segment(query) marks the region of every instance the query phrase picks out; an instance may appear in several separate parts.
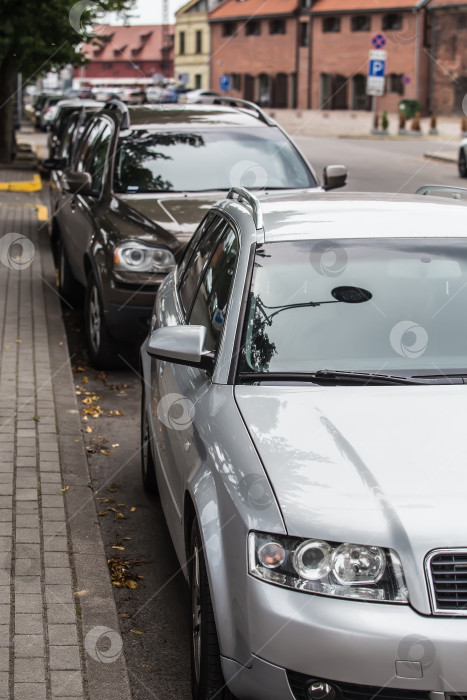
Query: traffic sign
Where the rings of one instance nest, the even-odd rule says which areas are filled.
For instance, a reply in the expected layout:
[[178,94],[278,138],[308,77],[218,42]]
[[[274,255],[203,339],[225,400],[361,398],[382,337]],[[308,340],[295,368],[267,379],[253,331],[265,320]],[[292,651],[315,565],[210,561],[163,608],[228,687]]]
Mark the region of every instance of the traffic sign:
[[373,96],[381,96],[384,94],[385,82],[385,71],[387,52],[383,50],[370,50],[369,55],[368,74],[367,79],[366,94]]
[[410,84],[411,80],[410,76],[406,75],[403,75],[402,79],[402,83],[405,85],[406,85]]
[[371,42],[372,40],[372,44],[375,49],[383,49],[386,44],[386,39],[384,35],[380,33],[373,36]]
[[219,80],[219,84],[221,92],[222,91],[228,91],[230,88],[230,76],[228,75],[222,75]]

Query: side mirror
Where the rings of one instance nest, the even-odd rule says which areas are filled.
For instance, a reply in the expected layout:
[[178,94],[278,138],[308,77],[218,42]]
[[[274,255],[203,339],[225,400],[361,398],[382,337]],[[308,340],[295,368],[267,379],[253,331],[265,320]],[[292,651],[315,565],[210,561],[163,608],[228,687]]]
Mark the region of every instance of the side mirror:
[[49,158],[42,161],[41,166],[46,170],[63,170],[66,166],[67,162],[67,158]]
[[337,188],[342,187],[346,185],[347,177],[347,168],[342,165],[329,165],[324,168],[323,173],[323,189],[327,191],[328,190]]
[[206,331],[205,326],[184,325],[182,326],[168,326],[159,328],[153,331],[148,341],[147,352],[151,357],[177,364],[182,364],[208,370],[212,370],[214,363],[214,355],[205,349]]
[[90,174],[86,172],[78,172],[69,170],[66,178],[68,191],[73,194],[90,195],[92,192],[92,179]]

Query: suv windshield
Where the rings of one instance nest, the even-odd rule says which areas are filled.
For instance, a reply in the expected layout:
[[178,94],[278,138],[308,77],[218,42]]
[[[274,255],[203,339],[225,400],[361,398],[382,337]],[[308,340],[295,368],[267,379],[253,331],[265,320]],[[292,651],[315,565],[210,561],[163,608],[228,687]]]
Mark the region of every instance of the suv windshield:
[[120,140],[117,153],[114,180],[114,191],[122,193],[228,190],[233,186],[244,186],[250,189],[315,188],[316,183],[308,167],[290,141],[275,127],[256,127],[249,130],[245,128],[229,129],[214,128],[207,130],[157,132],[144,130],[136,131]]
[[398,239],[319,241],[314,240],[268,243],[258,248],[250,293],[239,368],[241,373],[312,373],[324,369],[409,375],[413,376],[467,373],[467,241],[460,239],[426,239]]

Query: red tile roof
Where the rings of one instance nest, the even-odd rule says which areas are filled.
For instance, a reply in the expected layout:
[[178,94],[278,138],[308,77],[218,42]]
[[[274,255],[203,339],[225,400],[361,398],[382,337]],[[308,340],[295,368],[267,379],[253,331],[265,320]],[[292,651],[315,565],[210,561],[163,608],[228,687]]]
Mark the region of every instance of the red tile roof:
[[[82,51],[89,60],[96,61],[102,61],[109,62],[117,60],[141,61],[148,60],[152,61],[160,59],[162,44],[162,25],[150,25],[118,26],[103,25],[94,27],[94,33],[99,36],[111,36],[110,42],[101,45],[97,42],[92,42],[83,45]],[[173,25],[169,25],[169,33],[173,35]]]
[[428,8],[445,7],[462,7],[463,9],[467,9],[467,0],[430,0],[429,5],[428,3]]
[[316,0],[312,7],[312,13],[344,12],[389,10],[402,9],[411,9],[417,4],[418,0]]
[[298,4],[298,0],[226,0],[209,14],[209,19],[215,20],[222,19],[245,18],[252,18],[260,16],[264,16],[292,14],[297,8]]

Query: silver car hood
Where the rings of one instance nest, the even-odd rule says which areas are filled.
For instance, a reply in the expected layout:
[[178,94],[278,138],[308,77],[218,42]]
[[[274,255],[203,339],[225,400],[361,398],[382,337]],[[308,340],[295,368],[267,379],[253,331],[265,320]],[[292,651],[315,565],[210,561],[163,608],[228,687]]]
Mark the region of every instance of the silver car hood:
[[283,387],[236,386],[235,391],[236,401],[273,487],[289,533],[294,535],[391,547],[413,559],[422,558],[431,548],[467,546],[467,386],[439,386]]

